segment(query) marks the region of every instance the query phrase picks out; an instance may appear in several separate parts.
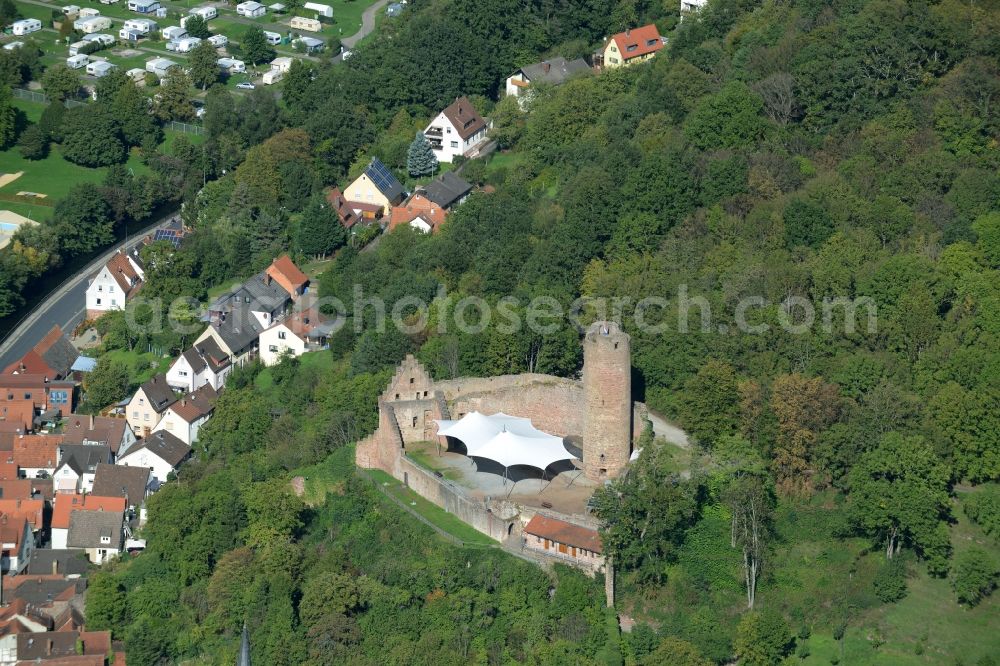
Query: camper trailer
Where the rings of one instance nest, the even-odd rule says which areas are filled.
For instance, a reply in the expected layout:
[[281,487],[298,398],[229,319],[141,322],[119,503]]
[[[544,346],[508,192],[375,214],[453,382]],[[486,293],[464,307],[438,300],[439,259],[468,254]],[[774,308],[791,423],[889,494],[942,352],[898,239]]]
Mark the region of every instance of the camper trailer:
[[289,25],[294,30],[302,30],[312,32],[320,32],[322,29],[322,25],[319,20],[303,17],[296,16],[291,19]]
[[102,16],[91,16],[76,19],[73,24],[74,29],[86,34],[96,33],[111,28],[112,22],[110,18]]
[[244,61],[232,58],[224,57],[217,60],[218,65],[222,71],[228,74],[243,73],[247,70],[246,69]]
[[182,27],[176,26],[168,26],[161,31],[161,36],[166,40],[176,40],[185,37],[187,34],[186,30]]
[[12,34],[16,36],[21,36],[33,33],[42,30],[42,25],[41,20],[30,18],[16,21],[11,25]]
[[265,30],[264,33],[265,37],[269,44],[273,46],[281,44],[282,39],[281,34],[270,31]]
[[90,61],[89,56],[82,54],[77,54],[66,59],[66,66],[71,69],[80,69],[85,67]]
[[206,6],[193,9],[189,12],[189,15],[198,15],[206,21],[217,18],[218,12],[216,8],[212,6]]

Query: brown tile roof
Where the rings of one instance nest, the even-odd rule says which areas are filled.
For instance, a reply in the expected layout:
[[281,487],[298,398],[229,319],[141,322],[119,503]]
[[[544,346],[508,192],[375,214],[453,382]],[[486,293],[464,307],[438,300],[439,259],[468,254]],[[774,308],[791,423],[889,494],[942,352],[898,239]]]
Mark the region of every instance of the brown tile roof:
[[624,31],[611,36],[611,41],[614,41],[623,59],[628,60],[658,51],[664,47],[659,32],[654,24],[649,24],[644,26]]
[[190,424],[212,412],[218,395],[214,388],[210,384],[206,384],[181,398],[171,405],[169,409],[175,413],[186,422]]
[[50,434],[34,434],[14,437],[12,450],[7,455],[6,462],[13,462],[21,468],[38,468],[55,469],[58,458],[58,448],[63,442],[63,436]]
[[127,423],[126,419],[109,417],[72,414],[65,419],[63,426],[63,432],[66,444],[83,444],[87,442],[96,442],[110,447],[113,453],[117,453],[125,433]]
[[486,127],[486,123],[466,97],[462,96],[458,98],[449,106],[443,112],[463,140],[467,139]]
[[93,489],[93,494],[110,497],[121,497],[126,498],[128,506],[140,507],[145,500],[151,472],[148,468],[127,466],[102,463],[98,465],[94,480]]
[[57,371],[47,364],[43,357],[33,349],[28,351],[22,358],[9,365],[4,369],[3,374],[37,374],[47,376],[53,379],[57,378]]
[[0,500],[0,514],[12,519],[17,519],[21,518],[26,519],[31,526],[33,530],[39,530],[43,528],[44,501],[40,499],[28,499],[6,498]]
[[8,555],[16,555],[19,550],[26,531],[27,519],[23,516],[8,516],[4,514],[0,514],[0,541],[4,544],[12,543],[14,547],[8,548],[3,548],[4,553]]
[[340,189],[334,186],[327,194],[327,201],[336,211],[342,225],[346,228],[350,228],[360,221],[360,217],[353,210],[344,197]]
[[127,299],[141,287],[142,282],[141,277],[135,269],[128,257],[124,252],[120,251],[113,255],[106,265],[107,268],[118,284]]
[[523,531],[527,533],[557,542],[591,551],[597,553],[602,553],[602,546],[599,534],[596,530],[576,525],[560,520],[536,514],[529,522]]
[[60,378],[69,375],[71,367],[78,357],[79,353],[66,336],[60,326],[55,325],[39,343],[32,350],[40,356],[48,366],[55,370]]
[[98,511],[122,513],[126,510],[126,502],[123,497],[103,496],[92,494],[57,494],[55,500],[51,520],[51,527],[55,529],[69,529],[72,511]]
[[168,407],[176,401],[176,396],[173,390],[167,382],[165,374],[160,373],[141,385],[139,390],[143,392],[150,406],[158,413],[162,413]]
[[[86,632],[67,631],[26,634],[18,634],[17,653],[19,662],[32,663],[37,659],[41,659],[43,664],[50,665],[62,661],[66,658],[87,657],[99,656],[102,661],[94,663],[102,663],[111,648],[110,631],[96,631]],[[63,661],[68,664],[87,664],[92,663],[87,661]],[[78,652],[78,640],[82,649]],[[56,660],[50,657],[62,658]]]
[[418,217],[422,217],[431,227],[432,231],[436,231],[446,218],[447,212],[440,206],[423,195],[418,193],[413,195],[401,205],[393,207],[390,214],[389,226],[390,230],[402,225],[406,225]]
[[70,513],[70,525],[67,535],[67,547],[72,548],[99,548],[106,546],[117,551],[121,549],[123,541],[124,511],[95,511],[75,510]]
[[78,577],[70,578],[64,575],[41,575],[24,575],[6,578],[3,580],[5,599],[24,599],[30,603],[38,605],[50,605],[54,602],[71,600],[85,589],[85,581]]
[[[104,666],[107,662],[105,655],[92,654],[94,655],[84,655],[64,656],[46,659],[42,662],[35,660],[18,660],[14,666]],[[119,662],[115,660],[114,665],[118,666]]]
[[274,259],[265,272],[270,278],[274,280],[280,285],[294,298],[310,280],[295,264],[287,255],[283,255]]
[[[18,467],[15,463],[4,461],[0,462],[0,481],[16,480],[20,480],[18,476]],[[12,451],[12,449],[8,447],[7,452]]]
[[302,339],[308,338],[317,328],[321,329],[325,329],[330,320],[314,306],[294,312],[283,321],[275,325],[278,326],[283,326],[297,336]]

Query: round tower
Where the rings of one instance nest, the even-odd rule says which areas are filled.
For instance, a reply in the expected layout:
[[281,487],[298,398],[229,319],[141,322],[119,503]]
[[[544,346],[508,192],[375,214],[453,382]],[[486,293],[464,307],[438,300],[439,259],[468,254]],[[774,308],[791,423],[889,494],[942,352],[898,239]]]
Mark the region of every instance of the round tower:
[[617,322],[599,321],[591,325],[586,332],[583,343],[584,353],[583,380],[585,399],[585,429],[583,435],[583,460],[585,473],[588,478],[598,481],[616,477],[624,470],[631,454],[632,414],[630,355],[630,336],[622,331]]

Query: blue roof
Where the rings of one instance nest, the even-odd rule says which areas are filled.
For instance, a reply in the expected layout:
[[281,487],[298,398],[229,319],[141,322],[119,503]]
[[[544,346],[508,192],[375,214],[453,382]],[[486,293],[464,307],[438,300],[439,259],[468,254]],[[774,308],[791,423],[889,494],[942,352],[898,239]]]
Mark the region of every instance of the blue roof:
[[71,371],[88,372],[93,371],[97,364],[97,359],[85,356],[79,356],[70,368]]
[[394,203],[403,193],[403,186],[387,167],[377,158],[373,158],[369,166],[366,170],[366,174],[371,181],[380,191],[385,196]]

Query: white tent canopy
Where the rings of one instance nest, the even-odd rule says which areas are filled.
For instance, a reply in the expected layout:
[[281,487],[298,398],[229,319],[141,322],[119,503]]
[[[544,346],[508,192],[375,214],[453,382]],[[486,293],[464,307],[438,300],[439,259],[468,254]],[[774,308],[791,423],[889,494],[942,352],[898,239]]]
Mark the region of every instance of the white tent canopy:
[[548,434],[535,428],[529,419],[507,415],[502,412],[489,416],[473,411],[458,421],[438,420],[438,434],[458,439],[466,445],[468,455],[492,460],[503,466],[526,465],[544,470],[550,465],[561,460],[576,459],[564,446],[562,438]]

